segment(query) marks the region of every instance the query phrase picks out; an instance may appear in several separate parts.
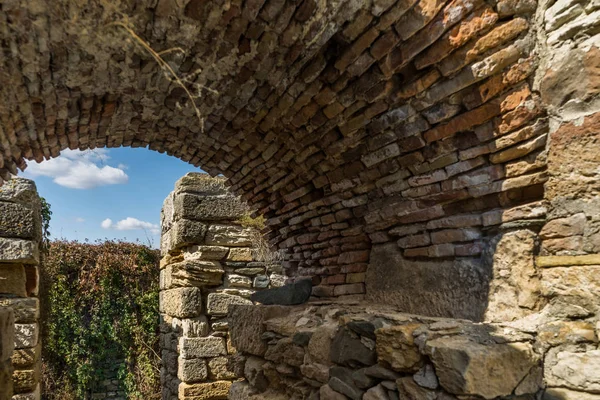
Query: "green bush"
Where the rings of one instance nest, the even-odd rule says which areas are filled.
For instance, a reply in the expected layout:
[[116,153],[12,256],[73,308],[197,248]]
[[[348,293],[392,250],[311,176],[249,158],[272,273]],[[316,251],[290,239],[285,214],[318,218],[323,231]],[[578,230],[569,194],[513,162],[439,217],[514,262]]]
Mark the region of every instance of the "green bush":
[[159,276],[159,252],[138,244],[110,241],[94,244],[63,241],[54,241],[49,243],[41,270],[42,276],[41,292],[43,347],[42,351],[44,392],[44,399],[85,399],[104,378],[102,374],[107,362],[119,365],[118,378],[129,399],[159,398],[159,315],[158,308]]

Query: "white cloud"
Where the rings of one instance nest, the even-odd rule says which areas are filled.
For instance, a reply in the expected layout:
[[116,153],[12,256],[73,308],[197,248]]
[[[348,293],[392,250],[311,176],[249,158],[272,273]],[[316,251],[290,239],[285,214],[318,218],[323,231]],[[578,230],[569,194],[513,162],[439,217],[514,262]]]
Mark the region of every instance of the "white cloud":
[[75,220],[75,222],[80,223],[86,222],[85,221],[85,219],[80,217],[76,217]]
[[119,221],[115,223],[109,218],[102,220],[101,227],[105,229],[128,230],[149,230],[152,234],[157,234],[160,232],[158,224],[153,224],[149,222],[142,221],[132,217],[126,217],[128,218]]
[[61,156],[38,164],[33,162],[29,163],[26,173],[32,176],[45,176],[53,178],[54,182],[62,186],[74,189],[90,189],[100,186],[116,184],[123,184],[128,182],[129,177],[124,171],[123,165],[120,165],[116,168],[105,164],[109,158],[107,149],[86,150],[88,151],[70,150],[65,150],[61,152]]

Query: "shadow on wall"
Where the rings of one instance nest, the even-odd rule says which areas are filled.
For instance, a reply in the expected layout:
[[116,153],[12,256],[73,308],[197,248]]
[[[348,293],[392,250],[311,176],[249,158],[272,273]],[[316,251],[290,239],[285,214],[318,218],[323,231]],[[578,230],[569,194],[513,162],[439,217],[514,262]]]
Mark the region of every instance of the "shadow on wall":
[[[495,321],[519,318],[540,309],[540,279],[533,260],[539,247],[537,234],[544,220],[536,218],[515,221],[512,216],[518,214],[532,216],[545,215],[545,209],[539,201],[514,208],[506,212],[501,210],[486,213],[458,215],[431,222],[429,226],[459,225],[467,222],[481,225],[467,228],[454,227],[419,234],[431,235],[434,240],[445,235],[449,236],[459,231],[463,235],[476,233],[478,240],[467,245],[476,247],[480,255],[476,257],[446,256],[439,254],[437,258],[406,257],[406,250],[401,248],[412,237],[402,238],[396,243],[388,243],[374,246],[371,252],[370,263],[366,279],[368,300],[379,303],[394,305],[404,312],[440,317],[461,318],[477,321]],[[480,226],[489,222],[494,218],[507,221],[495,226]]]

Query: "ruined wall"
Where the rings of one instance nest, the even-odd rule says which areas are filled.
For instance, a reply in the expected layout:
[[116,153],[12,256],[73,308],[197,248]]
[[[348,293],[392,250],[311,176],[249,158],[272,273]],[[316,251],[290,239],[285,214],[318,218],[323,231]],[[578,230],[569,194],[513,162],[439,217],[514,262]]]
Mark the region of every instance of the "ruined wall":
[[231,346],[227,317],[228,307],[233,304],[252,304],[248,297],[257,290],[283,285],[285,278],[281,273],[282,268],[275,256],[266,249],[260,247],[261,234],[255,228],[242,226],[240,220],[247,220],[248,210],[245,203],[228,191],[224,178],[212,178],[206,174],[190,173],[176,182],[175,189],[165,201],[161,215],[161,250],[162,251],[160,293],[162,368],[161,374],[162,398],[166,400],[174,399],[225,398],[233,381],[242,375],[233,368],[236,349]]
[[0,310],[0,400],[10,400],[13,393],[13,368],[11,359],[14,349],[14,315],[12,309],[3,306]]
[[[542,363],[545,341],[550,337],[537,337],[534,333],[492,325],[471,323],[463,320],[437,319],[397,313],[393,309],[336,303],[327,305],[317,304],[286,308],[275,306],[234,306],[229,316],[233,343],[242,355],[240,368],[244,373],[247,382],[237,382],[232,387],[229,398],[233,400],[267,399],[378,400],[397,399],[420,400],[493,399],[533,399],[543,393]],[[593,330],[579,333],[594,336]]]
[[[15,178],[0,187],[0,307],[7,307],[14,312],[14,350],[11,356],[11,360],[14,370],[12,377],[14,395],[12,400],[40,400],[40,367],[41,345],[39,341],[39,307],[38,298],[40,247],[42,233],[40,200],[34,182],[26,179]],[[0,356],[3,355],[8,346],[3,335]]]

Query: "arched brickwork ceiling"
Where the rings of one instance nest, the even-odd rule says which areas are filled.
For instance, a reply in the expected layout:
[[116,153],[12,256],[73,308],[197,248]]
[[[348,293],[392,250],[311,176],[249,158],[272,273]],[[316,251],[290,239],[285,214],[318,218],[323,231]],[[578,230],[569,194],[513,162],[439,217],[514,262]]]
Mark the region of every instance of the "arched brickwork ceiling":
[[[0,3],[1,74],[0,131],[0,177],[25,165],[23,160],[56,157],[61,149],[128,146],[164,151],[210,172],[228,175],[234,189],[270,219],[273,242],[294,250],[293,260],[305,260],[304,251],[312,249],[312,258],[301,264],[327,266],[327,256],[336,257],[345,249],[314,251],[331,245],[334,237],[343,244],[384,239],[391,226],[459,213],[466,198],[492,196],[486,203],[490,208],[511,200],[497,194],[529,186],[535,187],[518,199],[540,197],[541,180],[505,183],[513,174],[502,163],[516,155],[496,152],[519,141],[541,136],[547,129],[542,119],[515,137],[498,142],[497,137],[522,128],[540,116],[541,108],[527,81],[534,68],[529,17],[536,5],[526,1],[438,0],[140,0],[118,3],[106,1],[75,2],[64,0],[13,0]],[[185,89],[202,96],[193,100],[205,122],[203,131],[185,90],[165,77],[165,71],[132,35],[132,31],[149,44],[184,81]],[[521,157],[543,145],[541,140],[515,152]],[[525,172],[537,171],[543,166],[535,158]]]

